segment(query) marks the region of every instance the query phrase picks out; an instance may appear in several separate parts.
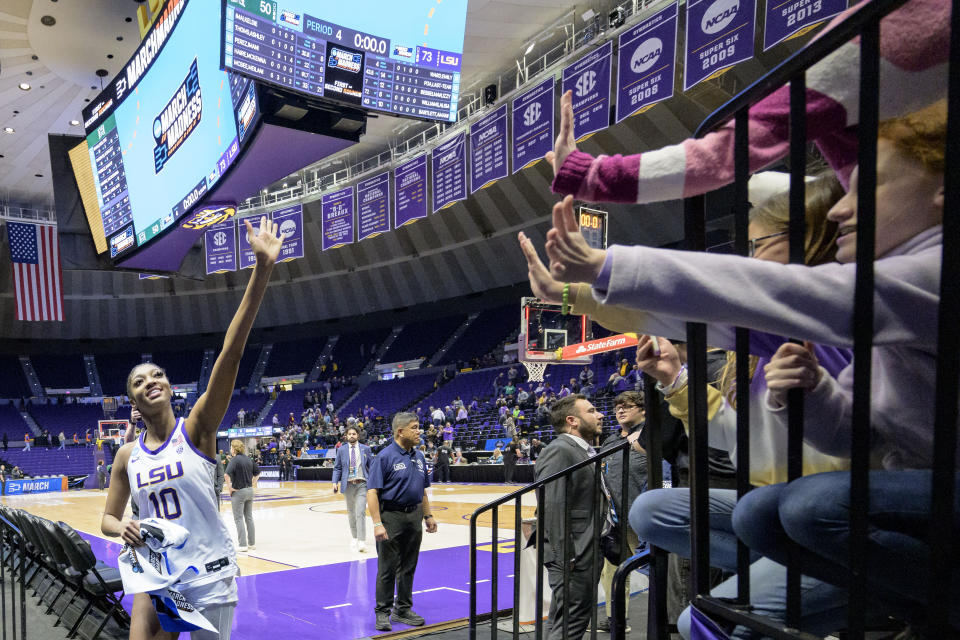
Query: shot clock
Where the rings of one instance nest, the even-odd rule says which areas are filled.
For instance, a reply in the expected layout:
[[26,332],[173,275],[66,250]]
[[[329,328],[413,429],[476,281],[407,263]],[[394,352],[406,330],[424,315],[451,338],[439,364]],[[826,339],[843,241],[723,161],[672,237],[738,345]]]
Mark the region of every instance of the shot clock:
[[607,245],[607,230],[608,212],[584,207],[580,207],[578,212],[580,231],[590,247],[597,249],[606,249]]

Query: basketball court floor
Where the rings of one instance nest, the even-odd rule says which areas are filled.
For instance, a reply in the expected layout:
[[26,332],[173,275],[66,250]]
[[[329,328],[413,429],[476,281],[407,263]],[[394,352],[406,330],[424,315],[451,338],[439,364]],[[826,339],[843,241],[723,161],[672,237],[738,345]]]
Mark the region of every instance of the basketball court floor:
[[[317,637],[364,638],[381,634],[373,628],[377,562],[371,519],[367,518],[367,553],[351,551],[344,497],[333,493],[330,482],[263,482],[256,493],[254,511],[257,549],[238,555],[242,575],[238,580],[240,601],[236,613],[232,637],[236,640],[250,640],[274,637]],[[467,618],[469,605],[469,517],[476,508],[517,489],[520,485],[440,484],[428,489],[432,510],[438,522],[438,533],[424,535],[414,586],[414,610],[426,617],[427,625]],[[107,492],[84,490],[65,493],[3,497],[3,503],[49,519],[68,522],[89,540],[97,556],[114,567],[121,544],[100,534],[100,520]],[[499,533],[499,603],[502,608],[511,606],[513,586],[513,534],[514,510],[512,505],[499,508]],[[478,533],[479,612],[490,611],[491,523],[488,515]],[[236,534],[230,505],[225,496],[220,513],[236,543]],[[534,518],[535,499],[531,493],[523,499],[522,518]],[[409,628],[394,622],[394,633]]]

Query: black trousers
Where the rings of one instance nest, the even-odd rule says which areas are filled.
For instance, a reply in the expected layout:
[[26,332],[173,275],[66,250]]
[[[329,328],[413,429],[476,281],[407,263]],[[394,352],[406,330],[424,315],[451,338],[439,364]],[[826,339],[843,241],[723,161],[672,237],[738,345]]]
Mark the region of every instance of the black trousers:
[[516,464],[516,462],[508,462],[504,461],[505,483],[511,483],[513,482]]
[[439,465],[435,466],[434,477],[435,475],[435,481],[440,482],[450,482],[450,465],[448,464],[446,465]]
[[552,596],[547,626],[547,640],[564,640],[563,625],[566,617],[568,629],[567,640],[578,640],[583,637],[591,621],[592,610],[596,607],[596,600],[599,571],[594,577],[593,556],[592,550],[586,562],[576,564],[570,569],[568,590],[569,600],[565,602],[563,598],[563,568],[560,562],[546,562],[549,584],[552,591]]
[[389,613],[392,609],[401,612],[411,609],[414,574],[416,569],[423,532],[423,514],[422,505],[410,512],[385,511],[381,513],[381,521],[388,534],[388,540],[377,542],[378,563],[375,611]]

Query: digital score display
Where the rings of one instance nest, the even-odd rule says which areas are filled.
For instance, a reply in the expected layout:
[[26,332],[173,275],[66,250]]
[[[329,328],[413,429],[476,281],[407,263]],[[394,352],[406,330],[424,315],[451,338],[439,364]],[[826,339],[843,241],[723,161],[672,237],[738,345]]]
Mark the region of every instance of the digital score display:
[[607,248],[607,232],[608,212],[597,210],[584,207],[580,207],[579,212],[579,223],[581,233],[590,247],[603,250]]
[[153,26],[123,70],[83,113],[87,142],[103,226],[112,259],[122,259],[172,226],[206,195],[233,163],[257,121],[259,114],[254,83],[250,79],[221,71],[217,42],[205,36],[210,23],[220,22],[219,6],[207,0],[166,0]]
[[307,12],[318,13],[321,7],[313,0],[285,0],[282,9],[275,0],[224,0],[223,64],[226,69],[312,97],[321,97],[395,115],[455,122],[459,95],[467,0],[449,0],[441,4],[433,0],[357,0],[342,3],[322,2],[323,19]]

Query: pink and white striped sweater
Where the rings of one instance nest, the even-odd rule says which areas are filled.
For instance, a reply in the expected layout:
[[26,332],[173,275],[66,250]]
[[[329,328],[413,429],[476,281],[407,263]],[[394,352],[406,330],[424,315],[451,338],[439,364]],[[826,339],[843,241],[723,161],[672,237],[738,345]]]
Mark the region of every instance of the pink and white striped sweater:
[[[593,202],[653,202],[678,199],[701,194],[733,182],[734,126],[730,123],[700,139],[687,139],[681,143],[640,154],[593,157],[577,150],[565,159],[551,186],[554,192]],[[911,0],[881,21],[880,120],[902,116],[924,107],[946,95],[949,44],[950,2],[946,0]],[[807,71],[807,123],[809,139],[815,142],[846,188],[857,155],[856,130],[859,107],[859,78],[860,52],[859,39],[853,39]],[[787,156],[789,148],[789,89],[785,85],[754,105],[749,111],[750,171],[757,171]],[[869,0],[865,0],[835,18],[828,29],[840,21]]]

